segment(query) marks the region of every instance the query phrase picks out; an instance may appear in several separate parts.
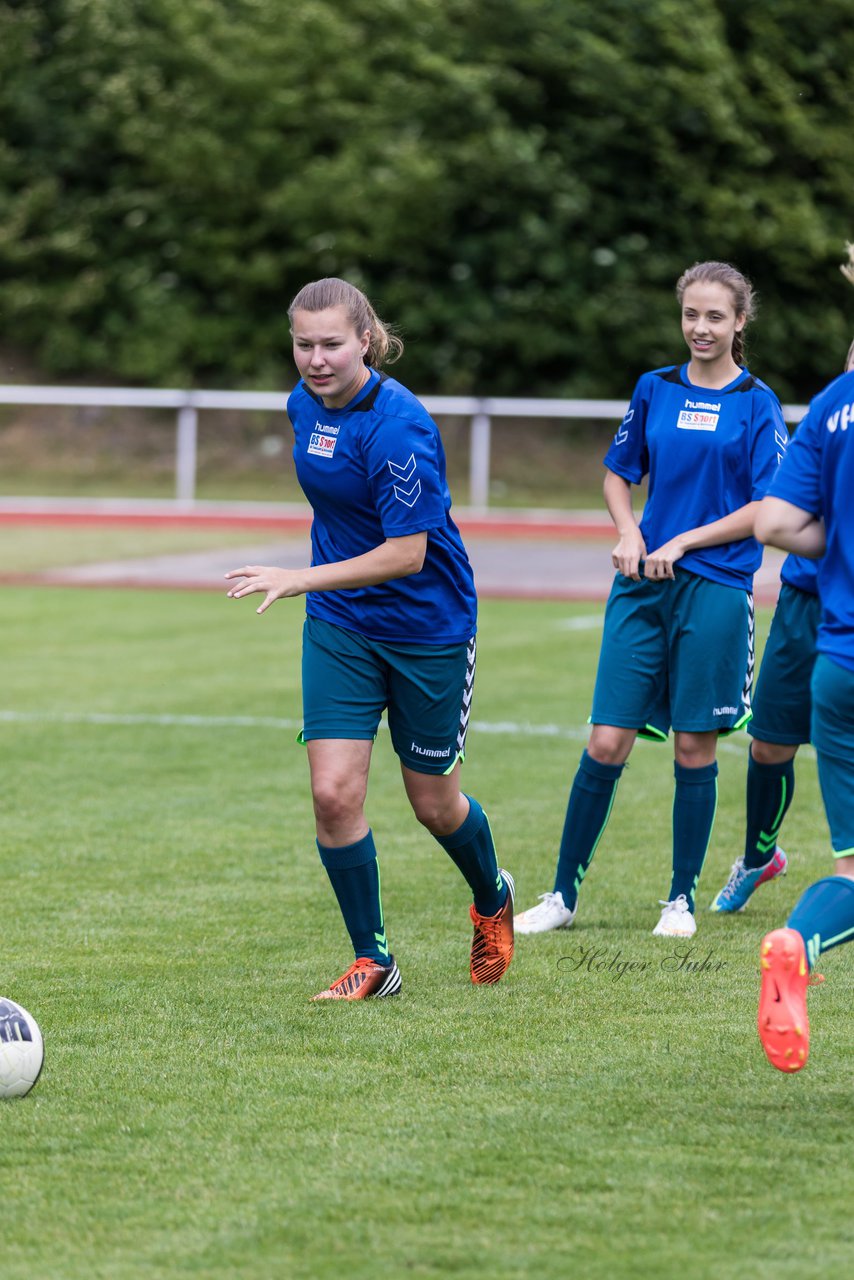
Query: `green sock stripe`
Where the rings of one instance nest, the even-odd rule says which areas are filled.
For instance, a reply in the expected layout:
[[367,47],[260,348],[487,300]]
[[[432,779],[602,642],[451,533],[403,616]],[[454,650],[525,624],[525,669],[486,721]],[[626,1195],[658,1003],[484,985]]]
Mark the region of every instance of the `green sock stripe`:
[[490,820],[484,810],[483,816],[489,835],[496,862],[496,888],[499,890],[505,885],[498,866],[496,843],[493,835]]
[[703,855],[703,864],[709,850],[717,812],[719,797],[719,783],[718,776],[715,774],[714,782],[715,802],[709,827],[709,833],[706,846]]
[[761,830],[756,842],[756,848],[757,852],[769,855],[773,854],[776,847],[783,818],[787,808],[788,787],[785,777],[780,778],[782,792],[780,805],[771,825],[771,831]]
[[779,831],[786,808],[787,802],[787,785],[785,776],[780,778],[782,794],[780,806],[776,815],[772,823],[772,828],[775,840]]
[[385,931],[385,926],[381,892],[381,879],[379,862],[377,858],[376,862],[377,884],[377,891],[380,925],[382,932],[373,934],[380,952],[388,959],[389,953],[389,949]]
[[613,782],[611,795],[606,814],[592,847],[588,858],[584,866],[579,867],[573,887],[576,894],[589,868],[605,830],[608,824],[615,799],[619,778]]
[[821,938],[820,935],[816,935],[819,939],[819,952],[826,950],[851,938],[854,937],[854,925],[852,927],[835,936],[830,938]]

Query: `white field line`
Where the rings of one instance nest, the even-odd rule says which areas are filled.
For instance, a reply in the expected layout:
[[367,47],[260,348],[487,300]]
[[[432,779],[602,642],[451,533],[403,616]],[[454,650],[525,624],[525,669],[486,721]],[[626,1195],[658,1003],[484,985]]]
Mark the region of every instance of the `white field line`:
[[[176,714],[135,714],[44,711],[20,711],[0,708],[0,723],[15,724],[30,724],[45,723],[92,726],[151,726],[185,728],[243,728],[298,732],[302,727],[302,720],[289,718]],[[509,721],[472,721],[472,732],[503,737],[551,738],[565,741],[586,742],[589,734],[588,725],[570,726]],[[729,754],[745,755],[749,744],[749,736],[740,734],[730,738],[721,739],[717,750]],[[812,747],[802,747],[799,754],[807,758],[816,758]],[[388,729],[384,719],[379,728]]]
[[563,631],[581,631],[599,629],[603,628],[604,616],[604,611],[599,614],[565,618],[555,623],[555,629]]

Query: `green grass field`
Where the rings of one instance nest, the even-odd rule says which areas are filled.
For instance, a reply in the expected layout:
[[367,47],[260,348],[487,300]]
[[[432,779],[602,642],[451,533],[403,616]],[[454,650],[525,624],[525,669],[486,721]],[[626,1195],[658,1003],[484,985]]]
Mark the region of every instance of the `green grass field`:
[[[20,588],[2,590],[0,733],[2,768],[0,991],[36,1014],[47,1042],[44,1075],[29,1098],[0,1105],[2,1280],[242,1280],[401,1277],[796,1278],[843,1272],[854,1247],[851,1219],[851,953],[839,948],[825,959],[826,985],[811,992],[812,1054],[806,1071],[787,1078],[767,1066],[755,1032],[758,939],[832,863],[811,751],[799,757],[797,794],[783,834],[792,865],[787,879],[764,888],[735,920],[700,914],[697,938],[683,945],[650,936],[668,885],[672,757],[669,747],[637,745],[570,932],[520,940],[512,969],[498,988],[471,988],[466,890],[455,868],[409,815],[386,733],[376,743],[369,812],[380,851],[387,925],[405,987],[398,1001],[313,1005],[306,999],[350,963],[348,943],[314,847],[305,755],[293,742],[298,725],[300,603],[279,604],[264,617],[219,595]],[[524,906],[549,887],[568,785],[582,747],[599,639],[600,606],[488,602],[482,608],[478,680],[465,786],[482,800]],[[746,738],[722,744],[719,814],[699,897],[705,907],[741,848]]]

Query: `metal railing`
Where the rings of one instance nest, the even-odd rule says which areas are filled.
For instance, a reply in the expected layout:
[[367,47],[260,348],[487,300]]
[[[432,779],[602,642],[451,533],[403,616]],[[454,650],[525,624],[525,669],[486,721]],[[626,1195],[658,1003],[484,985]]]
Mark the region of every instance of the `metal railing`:
[[[288,392],[262,392],[5,385],[0,386],[0,405],[112,407],[176,409],[175,501],[183,506],[192,506],[196,497],[198,414],[203,410],[284,411]],[[418,398],[433,417],[454,416],[470,418],[469,477],[470,509],[485,512],[489,505],[492,420],[496,418],[609,419],[617,425],[626,412],[627,400],[539,399],[451,396],[426,396]],[[807,405],[783,405],[786,423],[798,423],[806,411]]]

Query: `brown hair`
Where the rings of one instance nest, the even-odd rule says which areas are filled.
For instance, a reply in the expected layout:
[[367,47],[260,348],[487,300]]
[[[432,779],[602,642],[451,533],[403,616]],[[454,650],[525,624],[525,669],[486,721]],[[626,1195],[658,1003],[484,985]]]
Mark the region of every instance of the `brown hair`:
[[399,358],[405,348],[402,339],[388,326],[381,321],[365,294],[347,281],[334,277],[328,277],[306,284],[293,299],[288,309],[289,320],[292,326],[294,313],[298,310],[317,312],[343,305],[355,332],[360,335],[368,330],[370,334],[369,346],[364,358],[366,364],[378,368]]
[[847,354],[844,367],[844,372],[851,372],[854,368],[854,342],[853,340]]
[[676,286],[676,295],[681,307],[686,289],[695,283],[718,283],[729,289],[732,295],[737,316],[745,315],[745,324],[740,331],[734,333],[732,347],[732,356],[736,364],[740,365],[744,364],[744,329],[755,313],[755,301],[753,288],[749,280],[733,266],[725,262],[708,261],[694,264],[681,275]]

